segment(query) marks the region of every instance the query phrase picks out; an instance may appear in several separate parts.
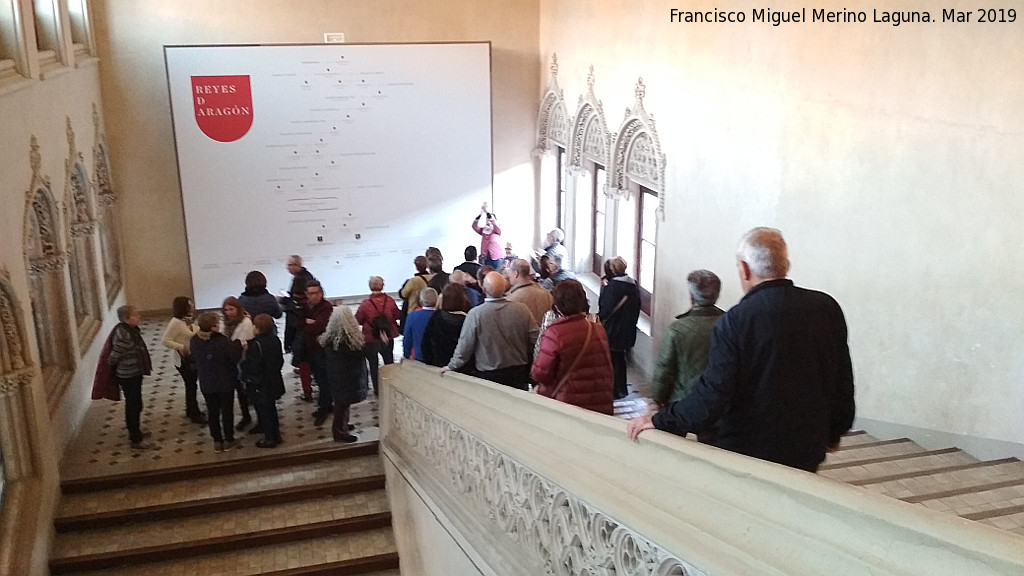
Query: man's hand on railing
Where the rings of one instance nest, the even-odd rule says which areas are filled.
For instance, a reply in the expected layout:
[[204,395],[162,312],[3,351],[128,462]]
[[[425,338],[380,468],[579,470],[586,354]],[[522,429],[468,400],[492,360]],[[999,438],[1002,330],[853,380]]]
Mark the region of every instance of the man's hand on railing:
[[627,435],[630,440],[636,442],[641,432],[655,428],[652,421],[652,415],[646,415],[629,421],[627,427]]

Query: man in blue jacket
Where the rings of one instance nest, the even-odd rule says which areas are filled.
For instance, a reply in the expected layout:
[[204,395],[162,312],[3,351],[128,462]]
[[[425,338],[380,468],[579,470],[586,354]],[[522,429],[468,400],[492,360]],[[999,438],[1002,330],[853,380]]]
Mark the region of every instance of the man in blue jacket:
[[631,421],[626,432],[634,441],[643,430],[654,428],[682,435],[699,431],[718,420],[718,436],[713,445],[732,451],[813,472],[825,458],[825,451],[837,447],[842,435],[851,427],[855,413],[853,377],[844,316],[838,303],[826,293],[795,287],[785,276],[790,270],[786,244],[778,229],[756,228],[744,235],[737,253],[738,272],[745,296],[717,322],[714,329],[709,364],[691,394],[665,407],[654,415]]

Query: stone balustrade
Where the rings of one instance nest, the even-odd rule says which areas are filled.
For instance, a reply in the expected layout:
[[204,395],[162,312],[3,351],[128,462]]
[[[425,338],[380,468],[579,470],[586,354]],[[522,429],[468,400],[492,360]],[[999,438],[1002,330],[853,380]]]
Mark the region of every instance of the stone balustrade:
[[457,374],[440,375],[437,369],[412,362],[385,368],[381,404],[382,449],[404,574],[513,574],[689,576],[735,574],[774,575],[952,574],[991,575],[1024,574],[1024,542],[1018,536],[883,497],[822,477],[710,447],[659,431],[645,432],[638,444],[626,440],[624,421]]

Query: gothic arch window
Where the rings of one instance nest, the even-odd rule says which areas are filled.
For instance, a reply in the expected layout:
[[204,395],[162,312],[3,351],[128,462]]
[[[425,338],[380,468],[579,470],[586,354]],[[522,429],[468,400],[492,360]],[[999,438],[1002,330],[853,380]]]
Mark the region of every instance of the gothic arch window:
[[101,309],[96,257],[96,227],[95,211],[91,203],[90,182],[82,156],[77,150],[70,117],[67,117],[67,134],[69,145],[69,157],[66,163],[66,186],[64,204],[73,309],[78,335],[80,353],[84,353],[95,336],[101,324]]
[[93,117],[97,142],[94,146],[94,160],[95,182],[94,186],[98,228],[103,264],[102,269],[108,307],[113,305],[122,288],[120,254],[114,209],[116,197],[112,187],[106,140],[101,128],[98,110],[94,103],[93,108]]
[[548,207],[554,206],[554,224],[559,228],[566,230],[567,195],[566,186],[566,152],[568,148],[570,120],[563,92],[558,86],[557,77],[558,70],[557,55],[553,55],[550,68],[551,74],[548,88],[543,99],[538,113],[537,128],[537,146],[534,154],[541,158],[542,183],[541,200],[543,206],[542,213],[549,212]]
[[40,175],[41,158],[37,141],[33,135],[31,146],[33,176],[32,185],[27,196],[24,230],[24,249],[30,289],[32,314],[44,386],[49,406],[55,408],[74,372],[75,362],[69,329],[72,325],[67,305],[65,286],[65,268],[67,256],[60,243],[59,213],[50,190],[49,179]]
[[2,461],[2,475],[0,491],[7,492],[7,486],[21,478],[34,474],[34,462],[30,431],[31,397],[31,383],[35,372],[31,362],[21,308],[10,281],[10,274],[5,270],[0,270],[0,368],[0,457]]
[[645,87],[641,77],[635,88],[635,102],[632,109],[628,109],[612,144],[612,161],[609,173],[609,192],[617,198],[618,208],[616,221],[617,251],[629,261],[632,275],[640,283],[642,298],[642,309],[650,315],[654,286],[654,264],[657,222],[664,219],[664,188],[665,158],[661,150],[654,119],[644,108]]
[[572,131],[569,152],[569,167],[574,173],[585,175],[576,184],[576,224],[574,238],[576,266],[586,268],[599,274],[605,257],[607,232],[607,167],[609,163],[609,135],[602,104],[596,97],[594,90],[595,79],[592,65],[587,80],[588,88],[586,94],[580,96]]

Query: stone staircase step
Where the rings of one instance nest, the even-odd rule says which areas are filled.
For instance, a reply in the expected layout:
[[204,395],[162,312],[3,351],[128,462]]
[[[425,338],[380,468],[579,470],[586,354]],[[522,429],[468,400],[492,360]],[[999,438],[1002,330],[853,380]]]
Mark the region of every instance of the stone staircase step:
[[204,556],[177,558],[134,566],[116,565],[101,569],[80,570],[73,572],[78,576],[220,576],[322,576],[329,575],[398,576],[399,564],[396,545],[389,526],[360,532],[305,539],[300,541],[274,543],[241,550],[223,550]]
[[1014,461],[989,464],[945,472],[936,471],[924,476],[917,475],[909,478],[899,479],[864,485],[868,490],[879,494],[912,502],[934,498],[937,493],[966,489],[972,490],[979,486],[1018,479],[1024,480],[1024,462]]
[[341,446],[333,446],[293,452],[278,453],[177,467],[104,476],[80,478],[62,481],[61,486],[62,493],[66,495],[92,491],[109,490],[134,486],[158,484],[175,481],[184,478],[202,478],[259,471],[301,465],[328,460],[339,460],[378,453],[379,443],[374,441]]
[[[929,476],[936,474],[941,474],[995,466],[1003,464],[1021,462],[1015,458],[1010,458],[987,461],[978,461],[972,458],[956,463],[949,463],[950,458],[941,457],[946,464],[933,467],[924,466],[899,472],[877,473],[873,474],[866,471],[860,471],[856,478],[840,479],[853,485],[861,486]],[[824,474],[838,480],[834,471],[832,475]],[[932,461],[923,461],[919,464],[928,464]],[[959,455],[953,454],[959,459]]]
[[929,451],[916,453],[908,456],[900,456],[865,462],[848,462],[836,467],[820,467],[819,472],[822,476],[856,485],[865,481],[869,483],[881,478],[891,478],[897,475],[927,471],[926,474],[937,472],[948,467],[976,463],[976,459],[958,449],[946,449],[938,451]]
[[971,520],[982,520],[1024,512],[1024,485],[1019,484],[1014,486],[1004,486],[987,490],[981,490],[964,494],[953,495],[942,498],[926,500],[920,505],[936,510],[952,513]]
[[983,493],[1003,488],[1024,487],[1024,477],[1014,479],[979,485],[968,485],[953,489],[947,490],[942,492],[930,493],[900,498],[902,500],[909,503],[920,503],[929,500],[937,500],[951,497],[968,495],[978,493]]
[[[898,439],[882,440],[875,440],[871,441],[865,440],[851,443],[847,443],[844,439],[837,451],[844,451],[867,448],[871,448],[897,444],[912,443],[912,440],[905,438],[896,438]],[[869,438],[866,434],[864,435],[855,436],[852,438]]]
[[[207,522],[206,530],[195,525],[197,520],[191,519],[179,525],[169,535],[181,535],[182,530],[189,535],[203,534],[204,538],[131,548],[132,542],[119,542],[128,545],[125,549],[91,553],[80,553],[66,556],[61,555],[73,546],[59,538],[49,565],[53,575],[137,565],[236,551],[249,555],[257,550],[279,544],[328,537],[334,535],[367,531],[380,528],[387,528],[387,536],[393,539],[390,530],[391,512],[376,512],[352,517],[233,534],[233,518],[221,519],[225,534],[209,536],[214,524]],[[151,527],[137,535],[149,542],[159,540]],[[109,535],[97,531],[89,536],[104,537],[104,542],[109,542]],[[216,571],[204,573],[222,574]],[[134,567],[131,572],[138,575]]]
[[862,430],[855,430],[845,433],[841,439],[840,446],[851,446],[864,443],[868,443],[877,441],[879,440]]
[[115,510],[98,513],[59,517],[54,522],[56,532],[62,533],[111,527],[142,523],[176,519],[239,510],[249,510],[312,499],[385,489],[385,479],[383,475],[374,476],[266,490],[246,494],[189,500],[180,502]]
[[845,467],[847,463],[856,462],[852,465],[859,465],[900,459],[901,456],[909,456],[926,452],[921,446],[909,440],[903,441],[882,441],[849,446],[845,450],[841,449],[827,454],[825,461],[819,469],[832,469],[840,467]]
[[883,456],[849,460],[830,464],[823,464],[818,470],[828,470],[873,464],[898,461],[903,461],[915,458],[921,458],[961,452],[958,448],[945,448],[943,449],[905,453],[900,453]]
[[194,479],[185,472],[176,481],[103,491],[95,491],[65,495],[61,499],[55,523],[59,524],[74,517],[115,513],[127,510],[245,495],[259,492],[301,487],[306,485],[373,477],[383,475],[383,467],[379,455],[374,454],[349,458],[343,461],[327,460],[291,467],[287,470],[276,470],[272,473],[262,472],[254,473],[250,472]]

